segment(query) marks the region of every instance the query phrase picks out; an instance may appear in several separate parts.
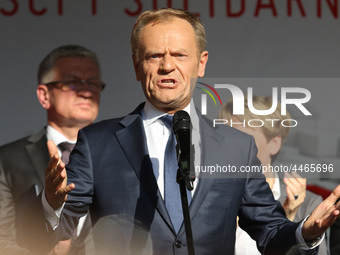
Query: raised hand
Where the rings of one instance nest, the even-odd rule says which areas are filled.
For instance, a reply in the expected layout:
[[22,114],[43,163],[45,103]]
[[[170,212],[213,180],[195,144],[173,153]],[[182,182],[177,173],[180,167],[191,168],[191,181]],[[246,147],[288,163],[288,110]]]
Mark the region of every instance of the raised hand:
[[72,183],[67,186],[67,176],[66,172],[65,165],[61,160],[59,156],[57,148],[53,141],[47,141],[47,145],[49,152],[51,158],[46,169],[45,174],[45,193],[46,199],[50,206],[55,210],[60,208],[67,199],[67,194],[75,188],[75,185]]
[[335,221],[339,217],[340,211],[340,201],[336,203],[340,196],[340,185],[338,185],[328,197],[314,209],[310,216],[304,224],[302,229],[302,233],[303,237],[306,241],[311,241],[323,234]]
[[285,178],[283,180],[286,185],[287,198],[286,199],[283,204],[283,207],[286,213],[287,218],[292,221],[293,221],[298,210],[298,209],[304,201],[304,200],[306,196],[306,180],[305,178],[301,178],[301,176],[294,172],[292,174],[288,174],[288,173],[285,174]]

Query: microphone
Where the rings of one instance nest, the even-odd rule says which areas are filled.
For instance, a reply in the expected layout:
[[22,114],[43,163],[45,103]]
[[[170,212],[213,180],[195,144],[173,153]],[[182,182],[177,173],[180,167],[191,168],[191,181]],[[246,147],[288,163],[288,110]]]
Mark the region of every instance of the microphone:
[[173,117],[173,123],[172,127],[176,138],[177,143],[176,147],[178,163],[181,175],[185,178],[185,182],[188,190],[193,190],[193,183],[195,179],[195,172],[191,170],[190,166],[192,165],[193,159],[190,155],[194,148],[191,142],[191,122],[190,117],[188,113],[182,110],[175,113]]

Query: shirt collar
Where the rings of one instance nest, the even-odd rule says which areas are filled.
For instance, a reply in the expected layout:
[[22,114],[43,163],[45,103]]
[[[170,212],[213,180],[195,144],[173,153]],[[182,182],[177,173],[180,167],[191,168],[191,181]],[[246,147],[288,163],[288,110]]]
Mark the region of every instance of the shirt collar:
[[75,144],[76,142],[77,141],[73,141],[69,140],[62,134],[54,128],[52,126],[48,125],[46,129],[46,134],[47,140],[51,140],[57,145],[63,142],[69,142]]
[[[143,109],[142,110],[142,117],[145,123],[145,127],[150,125],[156,121],[161,117],[165,115],[167,115],[168,114],[158,109],[154,106],[148,101],[146,101],[146,102]],[[196,110],[195,111],[193,100],[191,100],[190,104],[186,107],[183,110],[187,112],[189,114],[193,128],[194,130],[198,130],[198,116]]]

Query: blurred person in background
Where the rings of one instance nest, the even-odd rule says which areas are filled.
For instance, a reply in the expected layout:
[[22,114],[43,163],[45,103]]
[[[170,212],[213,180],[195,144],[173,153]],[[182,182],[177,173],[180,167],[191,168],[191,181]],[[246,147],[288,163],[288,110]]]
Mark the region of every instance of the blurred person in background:
[[[37,133],[0,147],[0,254],[4,255],[15,254],[36,254],[21,246],[22,238],[19,228],[21,215],[25,213],[24,208],[43,188],[45,181],[45,170],[50,158],[47,146],[47,140],[51,140],[57,145],[59,154],[64,163],[68,163],[68,156],[77,140],[78,131],[94,121],[98,114],[101,93],[105,86],[101,79],[101,73],[98,58],[94,52],[80,45],[63,45],[51,51],[40,63],[38,71],[38,85],[36,90],[38,101],[47,113],[47,125]],[[49,254],[84,254],[84,241],[87,234],[86,230],[91,224],[88,217],[83,217],[75,233],[75,238],[59,242]]]

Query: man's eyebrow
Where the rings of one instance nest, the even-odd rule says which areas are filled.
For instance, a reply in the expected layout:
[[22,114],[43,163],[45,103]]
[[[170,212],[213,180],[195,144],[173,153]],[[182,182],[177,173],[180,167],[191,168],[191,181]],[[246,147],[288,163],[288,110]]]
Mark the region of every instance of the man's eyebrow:
[[161,50],[147,50],[143,53],[146,55],[158,54],[162,54],[165,52]]
[[[164,54],[164,50],[146,50],[144,53],[145,55],[160,54]],[[184,48],[180,48],[176,49],[170,50],[170,53],[188,53],[188,50]]]
[[173,51],[176,52],[187,53],[188,51],[188,50],[184,48],[180,48],[176,50]]

